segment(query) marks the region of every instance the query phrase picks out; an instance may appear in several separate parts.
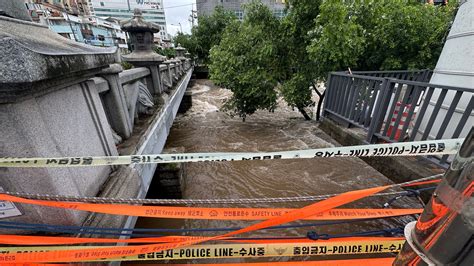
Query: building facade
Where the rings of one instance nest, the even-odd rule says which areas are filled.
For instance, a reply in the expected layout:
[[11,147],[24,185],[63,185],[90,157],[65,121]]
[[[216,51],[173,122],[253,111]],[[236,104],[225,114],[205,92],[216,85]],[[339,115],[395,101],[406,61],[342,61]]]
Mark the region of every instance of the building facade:
[[128,53],[128,46],[125,32],[121,28],[118,20],[110,19],[104,19],[89,15],[87,9],[73,8],[68,8],[68,1],[34,1],[28,0],[24,2],[33,21],[47,26],[53,31],[66,38],[79,42],[102,47],[109,47],[116,46],[124,53]]
[[25,0],[25,3],[29,4],[33,3],[40,4],[45,4],[50,6],[54,6],[54,7],[70,14],[77,15],[89,15],[89,11],[88,2],[90,0]]
[[167,40],[168,37],[166,24],[165,13],[163,7],[163,0],[89,0],[88,7],[89,12],[93,16],[104,18],[114,18],[120,20],[125,20],[131,18],[133,15],[133,10],[137,8],[141,9],[144,17],[146,21],[160,25],[160,32],[155,35],[155,37],[159,37],[160,41]]
[[[234,12],[238,19],[242,20],[244,16],[244,10],[243,5],[251,1],[252,0],[198,0],[197,3],[197,7],[198,15],[211,15],[214,10],[217,6],[221,6],[225,9]],[[262,0],[262,4],[263,3],[268,6],[275,16],[280,18],[285,16],[285,0]]]

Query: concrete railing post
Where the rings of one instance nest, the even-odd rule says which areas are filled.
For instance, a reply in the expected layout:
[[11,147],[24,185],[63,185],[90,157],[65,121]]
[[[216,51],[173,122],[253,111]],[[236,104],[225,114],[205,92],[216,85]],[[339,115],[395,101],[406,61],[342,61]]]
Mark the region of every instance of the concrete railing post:
[[160,75],[162,82],[163,90],[167,92],[169,92],[172,86],[172,85],[169,80],[168,68],[166,65],[167,64],[163,64],[159,66],[160,71]]
[[173,75],[171,66],[172,62],[172,61],[168,59],[169,60],[164,61],[165,66],[166,64],[167,70],[167,76],[168,80],[172,87],[173,83]]
[[179,79],[179,68],[178,61],[175,59],[173,59],[173,78],[175,85]]
[[186,69],[189,69],[191,66],[191,54],[188,52],[185,53],[186,61]]
[[175,79],[177,82],[180,78],[181,73],[180,66],[180,60],[179,60],[175,58],[173,59],[175,68],[174,71],[175,75]]
[[142,66],[146,67],[150,69],[151,77],[152,77],[153,89],[154,90],[150,92],[154,95],[158,95],[160,94],[164,91],[163,89],[163,85],[162,80],[159,69],[159,64],[147,64],[143,62],[136,64],[136,66]]
[[101,74],[102,77],[107,80],[109,87],[109,91],[104,94],[103,98],[105,106],[103,107],[105,108],[109,118],[109,122],[114,130],[123,138],[129,138],[132,132],[133,126],[131,122],[128,114],[128,110],[124,90],[120,81],[118,74],[123,71],[122,67],[118,64],[113,64],[108,68],[103,70]]
[[176,59],[179,60],[180,71],[181,75],[185,73],[186,71],[185,62],[186,58],[185,55],[186,49],[184,48],[179,44],[178,43],[178,47],[175,48],[176,52]]

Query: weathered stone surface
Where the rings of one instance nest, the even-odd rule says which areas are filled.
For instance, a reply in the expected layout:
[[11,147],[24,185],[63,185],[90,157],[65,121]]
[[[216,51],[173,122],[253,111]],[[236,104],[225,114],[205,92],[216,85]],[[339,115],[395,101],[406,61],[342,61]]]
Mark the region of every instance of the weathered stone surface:
[[182,44],[177,44],[179,45],[175,48],[176,54],[176,58],[180,60],[183,58],[185,58],[186,49],[185,48],[180,45]]
[[[140,185],[140,178],[136,170],[127,166],[120,166],[117,170],[113,172],[103,186],[101,191],[97,196],[101,197],[120,198],[135,198],[138,196]],[[129,216],[108,215],[96,213],[91,213],[88,217],[83,225],[86,226],[94,226],[106,228],[118,228],[123,227],[128,217]],[[101,235],[85,234],[84,237],[104,237]]]
[[[182,198],[182,192],[184,184],[184,179],[186,175],[186,163],[170,163],[168,164],[160,164],[158,165],[151,184],[150,189],[147,195],[147,198]],[[186,151],[182,147],[178,148],[165,149],[162,153],[182,153]]]
[[0,1],[0,16],[6,16],[10,17],[27,21],[31,21],[31,17],[29,15],[25,5],[23,1],[13,0],[4,0]]
[[142,11],[140,9],[136,8],[135,10],[134,8],[134,14],[132,18],[133,19],[126,20],[122,22],[121,21],[121,26],[122,30],[129,32],[147,32],[158,33],[160,30],[160,26],[157,24],[150,22],[145,21],[142,15]]
[[151,64],[159,64],[167,59],[165,57],[157,53],[152,50],[154,38],[153,34],[159,32],[160,27],[157,24],[145,21],[143,17],[140,9],[135,9],[133,18],[125,21],[121,23],[122,29],[130,34],[132,49],[132,53],[122,56],[123,60],[131,63],[135,66],[147,66]]
[[[74,85],[59,91],[13,104],[0,104],[0,134],[4,140],[0,145],[0,156],[19,157],[53,157],[76,156],[112,156],[118,154],[96,89],[92,84],[83,83]],[[111,171],[111,166],[102,167],[58,168],[0,168],[0,185],[7,191],[12,191],[43,194],[53,194],[83,196],[95,196]],[[54,224],[74,225],[80,225],[87,213],[63,210],[52,208],[40,208],[30,205],[21,205],[24,215],[9,219],[9,221],[38,222]]]
[[146,77],[146,76],[150,75],[150,73],[149,69],[143,67],[141,68],[134,68],[126,70],[120,73],[119,72],[120,82],[123,84],[142,78]]
[[0,103],[14,102],[38,96],[52,91],[57,90],[90,78],[102,68],[106,67],[117,60],[117,48],[101,48],[75,42],[65,38],[51,31],[46,27],[36,23],[0,16],[0,60],[2,64],[0,71]]
[[129,117],[125,93],[121,83],[120,82],[119,74],[124,69],[118,64],[113,64],[107,68],[102,71],[101,75],[107,82],[109,87],[109,91],[105,92],[102,98],[105,104],[105,109],[112,127],[122,138],[126,138],[130,137],[133,129],[133,125]]

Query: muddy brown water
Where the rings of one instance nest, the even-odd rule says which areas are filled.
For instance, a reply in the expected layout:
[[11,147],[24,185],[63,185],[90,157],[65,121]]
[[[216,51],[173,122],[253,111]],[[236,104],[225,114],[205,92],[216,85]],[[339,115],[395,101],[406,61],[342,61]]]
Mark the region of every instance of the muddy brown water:
[[[328,194],[391,184],[390,180],[358,158],[319,158],[313,159],[226,162],[210,162],[188,163],[183,193],[183,199],[204,199],[286,197]],[[274,113],[261,111],[247,118],[244,123],[239,117],[232,117],[219,110],[224,100],[232,95],[229,91],[215,86],[207,80],[196,80],[191,89],[193,93],[193,107],[185,114],[179,115],[175,121],[166,144],[166,148],[183,147],[188,152],[240,152],[275,151],[320,148],[339,145],[321,130],[316,121],[304,121],[300,114],[281,103]],[[404,217],[337,225],[333,225],[293,229],[263,230],[242,235],[248,237],[288,236],[300,237],[305,236],[309,230],[322,234],[339,234],[399,227],[414,219],[412,216]],[[255,223],[255,221],[180,220],[141,218],[137,223],[136,228],[196,228],[241,227]],[[306,206],[312,202],[272,203],[229,205],[212,205],[216,207],[249,207],[294,208]],[[378,198],[361,199],[343,207],[374,208],[382,208],[384,203],[391,198]],[[420,204],[412,198],[404,198],[395,202],[394,207],[419,208]],[[188,235],[214,235],[225,232],[212,232],[210,233],[188,233]],[[286,258],[275,258],[266,260],[286,262]],[[237,262],[233,259],[220,261]],[[207,260],[204,262],[218,262],[215,260]],[[250,258],[244,261],[255,261]]]

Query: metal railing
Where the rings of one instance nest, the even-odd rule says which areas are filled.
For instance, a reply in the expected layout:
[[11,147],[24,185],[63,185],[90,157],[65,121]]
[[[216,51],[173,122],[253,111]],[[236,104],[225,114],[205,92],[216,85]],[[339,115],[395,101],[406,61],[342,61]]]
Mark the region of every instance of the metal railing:
[[[473,126],[471,118],[474,106],[474,89],[432,84],[413,80],[429,78],[429,71],[421,71],[413,74],[393,71],[387,74],[398,76],[407,77],[412,80],[404,80],[384,77],[382,72],[355,72],[351,75],[343,72],[332,72],[329,77],[324,106],[324,116],[343,122],[348,126],[355,126],[365,129],[367,133],[366,142],[373,143],[378,141],[393,142],[449,138],[458,138],[463,131],[467,131]],[[446,166],[448,156],[434,159],[439,165]],[[361,75],[367,73],[371,76]]]
[[[352,74],[359,75],[376,77],[385,78],[393,78],[397,79],[415,81],[424,82],[428,82],[433,74],[432,70],[426,69],[424,70],[403,70],[381,71],[352,71]],[[344,72],[347,73],[349,72]]]

